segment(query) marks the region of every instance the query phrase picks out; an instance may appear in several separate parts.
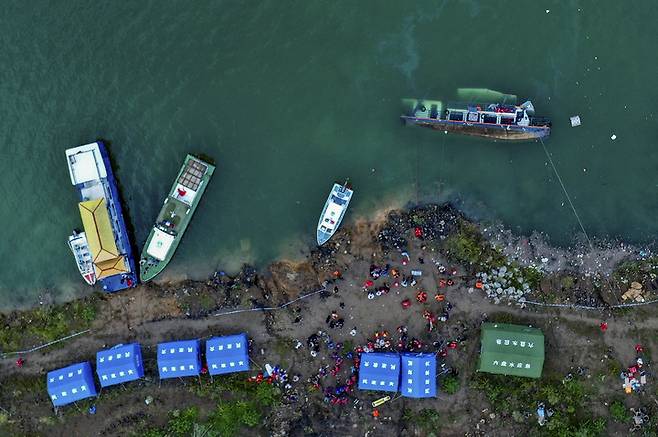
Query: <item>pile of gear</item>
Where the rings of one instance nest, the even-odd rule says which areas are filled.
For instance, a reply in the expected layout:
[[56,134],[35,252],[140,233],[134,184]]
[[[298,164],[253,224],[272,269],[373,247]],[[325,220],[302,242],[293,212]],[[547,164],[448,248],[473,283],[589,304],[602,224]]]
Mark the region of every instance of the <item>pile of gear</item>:
[[526,301],[526,295],[531,291],[530,286],[522,277],[519,269],[515,267],[502,266],[499,268],[495,268],[488,273],[483,272],[479,272],[475,275],[477,279],[476,288],[481,289],[497,304],[504,300],[517,303],[523,305]]
[[641,391],[647,383],[647,372],[643,365],[645,365],[644,360],[641,355],[643,354],[643,349],[642,345],[638,344],[634,347],[638,355],[634,363],[625,370],[620,373],[620,378],[623,382],[622,387],[627,395],[635,391]]

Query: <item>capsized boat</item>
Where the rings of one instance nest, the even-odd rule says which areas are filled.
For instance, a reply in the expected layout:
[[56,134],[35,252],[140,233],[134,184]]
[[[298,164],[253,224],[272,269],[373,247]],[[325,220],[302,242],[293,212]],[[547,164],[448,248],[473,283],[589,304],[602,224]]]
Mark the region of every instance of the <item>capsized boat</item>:
[[112,171],[108,153],[103,142],[96,142],[65,150],[71,182],[77,190],[81,201],[78,205],[96,278],[106,292],[114,292],[136,286],[137,280],[134,260],[121,205],[117,184]]
[[72,252],[76,261],[80,273],[82,277],[88,284],[93,286],[96,282],[96,276],[93,261],[85,233],[74,230],[72,235],[68,236],[68,245]]
[[170,261],[197,207],[215,169],[215,166],[188,154],[168,195],[159,214],[142,251],[140,262],[140,278],[143,282],[150,281],[163,270]]
[[444,103],[438,100],[408,99],[402,100],[406,112],[400,117],[404,124],[431,128],[437,130],[500,140],[521,141],[549,137],[552,124],[548,118],[535,116],[535,111],[531,101],[527,101],[520,105],[516,104],[517,99],[515,95],[505,94],[487,89],[462,88],[457,90],[457,97],[459,101]]
[[335,182],[325,204],[318,223],[317,232],[317,244],[320,246],[327,242],[334,234],[341,223],[345,214],[352,196],[353,192],[348,186],[347,182],[342,185]]

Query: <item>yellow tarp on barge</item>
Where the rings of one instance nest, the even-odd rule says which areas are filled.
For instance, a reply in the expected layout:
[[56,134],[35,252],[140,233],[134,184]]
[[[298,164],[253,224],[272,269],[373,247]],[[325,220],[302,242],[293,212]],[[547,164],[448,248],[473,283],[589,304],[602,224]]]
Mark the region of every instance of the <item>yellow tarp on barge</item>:
[[96,199],[79,203],[79,208],[84,228],[95,269],[97,278],[100,279],[104,277],[116,275],[127,271],[125,259],[119,252],[116,245],[113,231],[105,199]]

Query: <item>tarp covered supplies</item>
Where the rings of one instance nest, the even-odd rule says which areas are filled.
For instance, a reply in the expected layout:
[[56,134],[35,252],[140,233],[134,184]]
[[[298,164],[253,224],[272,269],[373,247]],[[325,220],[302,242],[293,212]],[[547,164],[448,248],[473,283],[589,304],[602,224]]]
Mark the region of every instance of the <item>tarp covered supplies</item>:
[[242,334],[219,337],[214,337],[206,341],[206,359],[208,366],[208,372],[213,375],[245,371],[249,370],[248,344],[246,334]]
[[492,373],[537,378],[541,376],[544,360],[544,336],[540,329],[524,326],[499,323],[483,323],[481,330],[481,351],[479,361],[478,371]]
[[82,362],[67,367],[52,371],[47,373],[47,390],[52,402],[55,407],[61,406],[83,399],[95,396],[97,395],[91,365],[87,362]]
[[136,380],[144,376],[144,372],[140,345],[136,343],[130,344],[118,345],[110,349],[99,351],[96,355],[96,370],[101,386],[104,387]]

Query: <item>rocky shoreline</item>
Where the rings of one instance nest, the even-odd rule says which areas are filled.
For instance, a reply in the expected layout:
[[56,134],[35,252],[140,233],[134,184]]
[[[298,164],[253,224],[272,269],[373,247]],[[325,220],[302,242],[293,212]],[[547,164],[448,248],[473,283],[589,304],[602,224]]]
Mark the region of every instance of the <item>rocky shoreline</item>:
[[[149,285],[115,295],[96,295],[62,305],[1,315],[0,348],[4,353],[25,349],[83,329],[91,329],[91,334],[26,356],[26,365],[17,370],[10,355],[0,361],[0,384],[7,387],[0,399],[7,423],[0,425],[25,433],[51,433],[49,403],[39,382],[45,371],[78,359],[92,360],[94,350],[119,342],[138,341],[145,345],[145,359],[154,362],[152,346],[158,341],[182,337],[200,338],[219,332],[245,331],[253,341],[252,358],[261,365],[266,361],[280,364],[297,377],[298,383],[277,387],[277,408],[258,406],[263,422],[260,427],[273,435],[341,435],[368,430],[403,435],[419,431],[422,411],[407,400],[399,401],[385,417],[373,421],[366,403],[373,395],[361,391],[346,397],[351,404],[342,409],[326,403],[321,391],[331,386],[321,370],[332,363],[336,352],[307,339],[322,338],[321,344],[348,344],[347,351],[372,343],[374,333],[404,329],[423,351],[438,351],[447,340],[459,345],[462,354],[445,360],[464,385],[476,353],[478,324],[497,312],[522,321],[545,317],[536,307],[523,309],[528,301],[585,305],[601,309],[614,318],[610,307],[624,302],[620,297],[636,283],[645,302],[657,297],[658,260],[648,251],[615,244],[604,245],[591,251],[551,248],[541,236],[517,237],[507,231],[476,225],[448,203],[392,211],[380,222],[359,221],[342,229],[327,245],[312,251],[305,262],[277,261],[261,271],[245,265],[236,276],[217,271],[208,280]],[[91,417],[83,415],[58,420],[70,432],[87,426],[106,436],[166,425],[174,408],[169,400],[158,396],[154,378],[137,383],[131,403],[139,405],[141,419],[131,423],[120,399],[99,402],[106,423],[126,422],[125,427],[101,426]],[[443,294],[447,301],[422,303],[407,309],[399,303],[419,290]],[[448,436],[474,427],[468,414],[443,429]],[[164,391],[193,405],[199,402],[199,393],[183,394],[172,385],[166,385]],[[400,278],[386,277],[372,286],[365,279],[390,268],[402,271]],[[470,398],[470,390],[461,389],[458,401],[467,409],[482,402]],[[427,313],[439,315],[440,327],[427,331]],[[16,388],[14,378],[34,379],[32,389]],[[37,412],[33,416],[20,413],[20,403],[32,404]],[[137,400],[145,394],[156,398],[157,409]],[[276,308],[315,291],[319,293],[275,311],[262,309]],[[248,311],[238,315],[224,314],[238,307]],[[318,432],[327,420],[333,421],[333,428]],[[424,405],[443,411],[446,407],[436,402]],[[329,323],[333,313],[342,323]],[[350,377],[343,367],[337,374]],[[245,388],[245,400],[254,393]],[[210,413],[200,407],[201,418]],[[237,379],[233,388],[244,386]],[[298,414],[303,409],[309,417]]]

